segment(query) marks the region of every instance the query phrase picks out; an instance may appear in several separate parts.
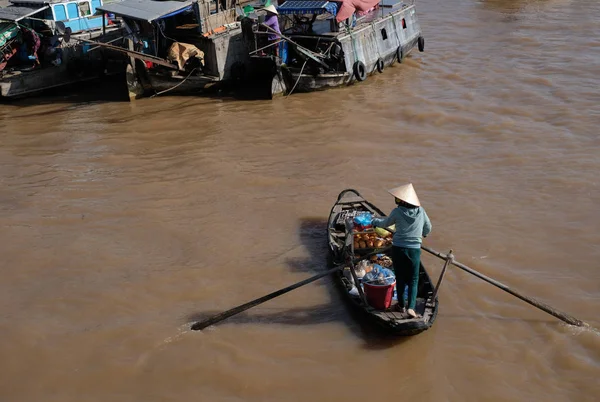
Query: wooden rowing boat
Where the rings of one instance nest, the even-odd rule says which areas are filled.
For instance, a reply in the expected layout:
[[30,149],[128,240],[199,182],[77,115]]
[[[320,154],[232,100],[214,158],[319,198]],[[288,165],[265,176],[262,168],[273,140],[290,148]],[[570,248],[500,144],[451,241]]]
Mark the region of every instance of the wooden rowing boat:
[[[365,316],[369,322],[377,325],[390,334],[405,336],[418,334],[430,328],[434,323],[438,310],[438,299],[434,296],[434,286],[422,263],[419,274],[419,282],[417,296],[417,304],[415,310],[419,316],[415,318],[411,318],[404,313],[395,311],[395,303],[387,310],[377,310],[368,304],[361,289],[353,286],[356,270],[350,279],[341,270],[335,271],[334,276],[353,306]],[[331,211],[328,222],[328,237],[329,249],[328,262],[330,266],[344,265],[353,270],[357,258],[366,258],[379,252],[390,257],[390,247],[378,249],[370,248],[354,249],[352,226],[350,222],[357,213],[364,212],[370,212],[375,217],[384,217],[384,213],[374,205],[363,198],[356,190],[348,189],[340,193]],[[402,293],[399,289],[398,298]]]

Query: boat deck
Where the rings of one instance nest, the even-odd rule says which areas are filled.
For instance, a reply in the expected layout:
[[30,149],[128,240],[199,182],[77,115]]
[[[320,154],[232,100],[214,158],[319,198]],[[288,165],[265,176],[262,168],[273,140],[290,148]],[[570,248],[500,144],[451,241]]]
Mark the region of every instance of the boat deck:
[[408,314],[395,311],[394,312],[395,304],[389,310],[383,311],[377,310],[369,306],[365,309],[370,313],[378,316],[380,319],[391,322],[398,321],[402,321],[403,323],[414,322],[418,322],[430,320],[431,310],[426,308],[426,300],[422,298],[418,298],[415,310],[420,317],[414,318],[408,318]]

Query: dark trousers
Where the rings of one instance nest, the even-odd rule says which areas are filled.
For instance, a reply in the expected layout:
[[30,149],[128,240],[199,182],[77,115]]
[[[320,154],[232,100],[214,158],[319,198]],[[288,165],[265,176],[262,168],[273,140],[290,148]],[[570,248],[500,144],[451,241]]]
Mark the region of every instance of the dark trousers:
[[396,284],[398,303],[401,307],[405,307],[403,297],[405,285],[408,285],[408,304],[407,308],[414,309],[416,305],[419,272],[421,252],[421,248],[407,248],[392,246],[392,255],[393,265],[396,277]]

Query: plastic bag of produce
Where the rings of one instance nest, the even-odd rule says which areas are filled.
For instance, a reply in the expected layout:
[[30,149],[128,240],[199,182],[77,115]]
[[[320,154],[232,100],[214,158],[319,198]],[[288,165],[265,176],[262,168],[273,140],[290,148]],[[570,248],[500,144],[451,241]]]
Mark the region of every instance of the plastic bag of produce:
[[364,273],[361,277],[365,275],[366,273],[370,272],[373,268],[373,266],[368,260],[364,259],[365,260],[361,260],[357,265],[357,271],[359,271],[364,272]]
[[367,212],[365,212],[357,215],[354,219],[354,225],[359,228],[365,229],[371,227],[373,218],[371,213]]
[[360,279],[364,277],[366,273],[364,266],[360,266],[360,264],[356,266],[355,267],[355,273],[357,278]]
[[373,268],[370,272],[366,273],[363,278],[363,282],[376,285],[389,285],[395,282],[395,276],[393,271],[387,268],[382,267],[378,264],[374,264]]

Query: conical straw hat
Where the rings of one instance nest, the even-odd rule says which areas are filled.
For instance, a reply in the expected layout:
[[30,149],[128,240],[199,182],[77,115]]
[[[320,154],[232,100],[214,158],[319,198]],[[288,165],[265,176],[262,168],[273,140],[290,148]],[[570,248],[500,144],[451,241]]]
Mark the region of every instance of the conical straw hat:
[[411,182],[410,184],[403,185],[392,189],[387,191],[395,197],[409,204],[417,206],[421,205],[417,195]]
[[278,12],[274,5],[270,4],[262,9],[264,9],[264,10],[272,13],[278,15]]

